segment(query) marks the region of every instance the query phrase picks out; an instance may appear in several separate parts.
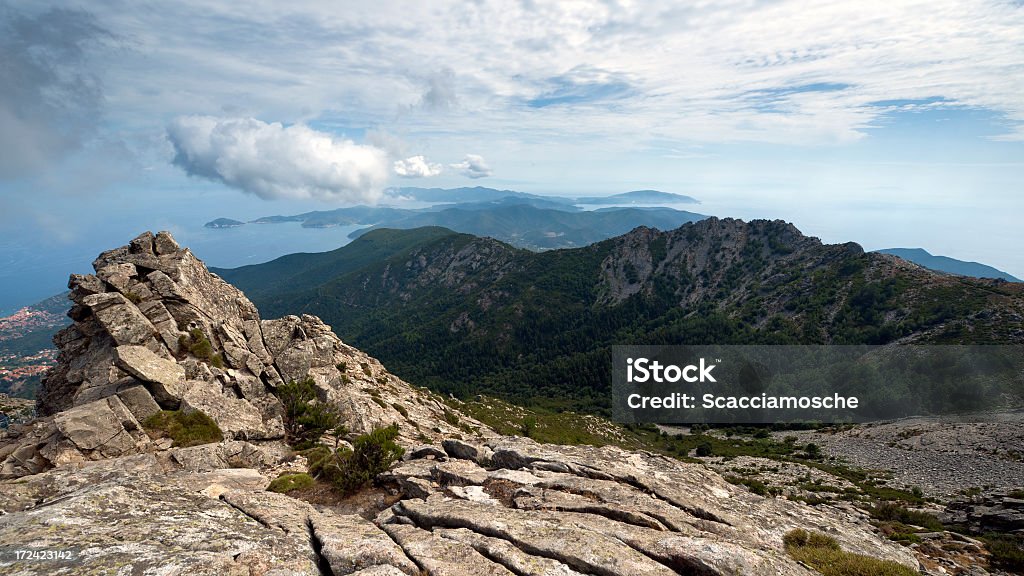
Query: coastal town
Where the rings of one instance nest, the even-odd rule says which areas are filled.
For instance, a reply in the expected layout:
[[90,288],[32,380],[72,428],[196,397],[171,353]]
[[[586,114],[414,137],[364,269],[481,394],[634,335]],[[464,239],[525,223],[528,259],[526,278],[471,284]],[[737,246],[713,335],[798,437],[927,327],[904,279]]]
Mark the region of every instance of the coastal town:
[[62,293],[32,306],[23,307],[9,316],[0,318],[0,393],[26,398],[33,398],[42,376],[56,362],[57,352],[51,341],[53,335],[69,321],[65,314],[68,304],[66,297]]

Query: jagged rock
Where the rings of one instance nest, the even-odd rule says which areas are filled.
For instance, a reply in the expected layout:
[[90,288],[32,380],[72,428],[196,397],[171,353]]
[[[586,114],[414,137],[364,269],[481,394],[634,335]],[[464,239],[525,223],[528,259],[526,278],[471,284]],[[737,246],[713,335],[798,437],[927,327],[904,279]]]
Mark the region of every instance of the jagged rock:
[[453,458],[476,461],[484,464],[491,456],[491,450],[483,446],[477,445],[457,439],[447,439],[442,442],[442,446],[447,455]]
[[[57,430],[80,452],[89,454],[94,457],[112,458],[134,452],[148,444],[148,438],[141,431],[141,426],[116,395],[105,399],[78,406],[55,416],[54,423]],[[59,462],[63,458],[53,458]]]
[[205,472],[225,468],[261,468],[269,465],[279,458],[281,454],[275,454],[270,450],[242,441],[230,441],[184,448],[175,448],[169,451],[171,458],[185,470],[197,472]]
[[135,417],[139,422],[143,422],[148,418],[158,413],[161,409],[147,389],[143,386],[139,385],[135,385],[128,388],[118,391],[117,395],[127,408]]
[[447,458],[447,453],[442,449],[432,445],[424,445],[415,447],[406,452],[405,459],[410,460],[430,458]]
[[118,345],[136,345],[145,343],[157,335],[157,330],[139,310],[120,293],[108,293],[94,294],[84,297],[82,303],[90,309],[92,313],[105,330],[114,340]]
[[114,349],[115,359],[117,366],[136,378],[151,385],[151,389],[156,400],[175,409],[183,394],[188,388],[184,381],[185,377],[185,369],[173,361],[161,357],[144,347],[138,346],[119,346]]
[[[216,422],[228,440],[278,441],[283,437],[282,406],[273,391],[287,380],[313,378],[321,400],[337,406],[347,429],[355,436],[391,424],[399,424],[401,444],[439,442],[446,433],[482,439],[494,433],[476,420],[456,416],[430,392],[414,389],[385,371],[378,361],[342,343],[326,324],[311,315],[262,321],[254,305],[238,290],[211,273],[188,249],[181,249],[168,233],[146,233],[132,240],[128,245],[102,253],[93,263],[96,275],[73,275],[68,283],[75,304],[69,314],[76,323],[54,337],[60,352],[57,364],[46,376],[38,396],[37,411],[43,417],[110,398],[120,399],[136,422],[143,421],[159,408],[203,411]],[[49,424],[4,453],[0,471],[8,476],[39,471],[60,462],[82,461],[124,451],[166,449],[165,443],[131,442],[117,435],[103,451],[85,449]]]
[[184,381],[186,390],[180,397],[181,406],[184,411],[197,410],[208,415],[216,422],[227,439],[243,439],[256,440],[279,439],[284,437],[284,428],[279,418],[273,418],[265,422],[259,409],[250,402],[224,393],[221,383],[200,380]]
[[153,241],[153,248],[156,255],[161,256],[170,255],[176,253],[180,248],[169,232],[161,231],[155,237]]

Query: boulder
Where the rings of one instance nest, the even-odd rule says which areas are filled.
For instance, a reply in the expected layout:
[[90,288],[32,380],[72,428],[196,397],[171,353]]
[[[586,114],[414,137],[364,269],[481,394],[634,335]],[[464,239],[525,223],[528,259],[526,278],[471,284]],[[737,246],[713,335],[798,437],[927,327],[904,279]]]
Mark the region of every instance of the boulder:
[[189,386],[184,383],[185,375],[185,369],[175,362],[161,357],[144,347],[140,346],[119,346],[114,350],[116,364],[127,373],[148,384],[156,401],[162,405],[175,409]]
[[83,298],[81,303],[90,309],[93,315],[118,345],[138,345],[146,343],[158,334],[156,329],[134,304],[130,303],[122,294],[115,292],[93,294]]

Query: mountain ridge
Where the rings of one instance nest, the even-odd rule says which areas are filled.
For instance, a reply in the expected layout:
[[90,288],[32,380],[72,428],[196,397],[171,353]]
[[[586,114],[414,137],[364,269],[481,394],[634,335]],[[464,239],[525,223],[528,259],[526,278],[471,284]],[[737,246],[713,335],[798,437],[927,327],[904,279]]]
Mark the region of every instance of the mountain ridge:
[[[248,268],[249,281],[228,270],[217,270],[228,282],[238,282],[264,308],[274,313],[309,312],[326,318],[345,339],[385,360],[397,373],[442,391],[464,394],[487,392],[524,402],[541,401],[601,412],[607,406],[607,347],[613,344],[976,342],[1006,343],[1024,341],[1024,295],[1017,285],[937,274],[890,255],[866,253],[857,243],[826,245],[782,221],[743,221],[713,217],[666,232],[643,228],[581,248],[532,253],[489,239],[436,231],[431,237],[404,243],[400,250],[380,252],[381,262],[337,270],[333,278],[261,292],[259,266]],[[361,251],[360,241],[407,240],[420,232],[377,230],[340,249],[341,253]]]
[[934,255],[922,248],[889,248],[876,250],[876,252],[894,255],[934,271],[943,272],[978,278],[988,278],[1001,279],[1011,282],[1024,282],[1009,274],[993,267],[977,262],[960,260],[940,255]]

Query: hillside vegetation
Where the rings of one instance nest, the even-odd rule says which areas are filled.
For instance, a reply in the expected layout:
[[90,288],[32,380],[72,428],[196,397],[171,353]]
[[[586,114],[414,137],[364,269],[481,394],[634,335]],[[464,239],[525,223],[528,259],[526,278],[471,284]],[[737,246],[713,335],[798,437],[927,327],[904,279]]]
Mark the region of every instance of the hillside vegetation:
[[266,264],[217,272],[243,290],[269,316],[310,313],[323,317],[344,340],[373,354],[405,379],[460,396],[486,392],[522,403],[603,413],[609,405],[611,344],[791,344],[795,343],[880,344],[895,342],[968,343],[1018,343],[1024,340],[1024,289],[1016,284],[938,275],[887,255],[865,253],[857,244],[825,245],[781,221],[751,221],[711,218],[666,232],[645,228],[582,248],[533,253],[490,239],[433,228],[373,231],[335,252],[290,256]]

